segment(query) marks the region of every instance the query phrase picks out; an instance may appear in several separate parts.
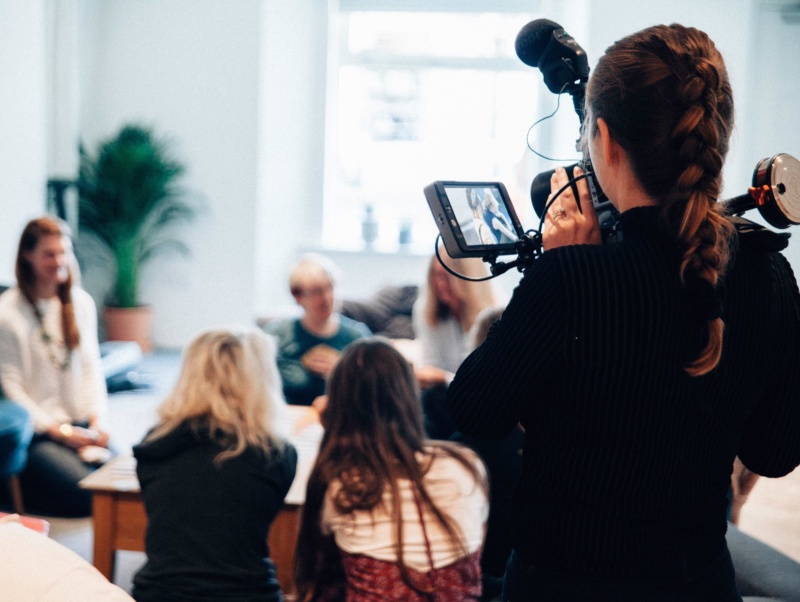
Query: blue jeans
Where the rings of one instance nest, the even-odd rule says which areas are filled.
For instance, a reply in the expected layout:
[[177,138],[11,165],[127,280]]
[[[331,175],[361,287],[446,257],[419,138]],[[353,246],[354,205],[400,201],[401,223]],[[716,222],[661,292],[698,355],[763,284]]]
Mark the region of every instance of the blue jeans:
[[27,411],[15,403],[5,399],[0,399],[0,478],[5,478],[19,473],[25,465],[27,458],[28,447],[33,434],[33,425]]
[[716,557],[702,562],[687,561],[680,564],[681,568],[670,575],[666,573],[658,578],[645,578],[623,579],[588,576],[579,573],[557,574],[546,568],[528,564],[513,550],[507,565],[502,598],[503,602],[526,602],[539,600],[549,602],[710,602],[743,602],[735,586],[734,573],[729,552],[726,546]]

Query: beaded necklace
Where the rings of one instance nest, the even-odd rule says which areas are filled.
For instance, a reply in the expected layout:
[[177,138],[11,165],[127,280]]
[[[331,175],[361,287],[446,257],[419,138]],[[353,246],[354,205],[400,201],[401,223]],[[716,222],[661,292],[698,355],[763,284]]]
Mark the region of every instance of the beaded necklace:
[[[44,322],[44,318],[37,304],[33,304],[34,313],[40,328],[41,338],[45,346],[49,360],[55,367],[61,371],[66,371],[70,364],[70,354],[66,347],[65,342],[57,338],[46,329]],[[63,354],[65,359],[60,360],[57,356]]]

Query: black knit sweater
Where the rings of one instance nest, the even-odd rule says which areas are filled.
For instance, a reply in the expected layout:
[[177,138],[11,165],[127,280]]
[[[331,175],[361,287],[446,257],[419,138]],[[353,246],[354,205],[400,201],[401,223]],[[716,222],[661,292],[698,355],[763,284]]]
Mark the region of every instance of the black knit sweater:
[[469,436],[495,438],[511,431],[519,420],[526,429],[522,476],[515,495],[515,550],[529,561],[558,570],[609,576],[641,575],[698,547],[719,550],[724,545],[726,499],[733,460],[737,453],[751,470],[766,476],[782,476],[800,463],[800,296],[789,265],[780,254],[754,252],[741,245],[722,292],[725,333],[722,362],[710,375],[689,378],[683,367],[696,356],[703,342],[703,320],[695,299],[678,280],[679,253],[657,227],[657,209],[639,208],[624,212],[618,226],[621,235],[615,244],[568,246],[547,251],[525,274],[501,320],[494,325],[485,343],[464,361],[448,391],[449,408],[458,427]]
[[133,448],[143,499],[148,518],[146,541],[147,563],[134,577],[134,598],[139,602],[198,602],[202,601],[273,602],[283,600],[274,565],[269,556],[267,539],[271,523],[278,514],[295,475],[298,452],[289,444],[266,451],[251,446],[240,455],[217,464],[216,456],[227,448],[209,435],[208,428],[193,428],[187,421],[162,438],[146,441]]

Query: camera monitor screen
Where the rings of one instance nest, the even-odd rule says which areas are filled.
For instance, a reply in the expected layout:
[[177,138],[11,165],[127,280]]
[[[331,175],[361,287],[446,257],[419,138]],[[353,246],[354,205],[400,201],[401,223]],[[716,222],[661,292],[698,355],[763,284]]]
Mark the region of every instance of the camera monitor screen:
[[452,257],[483,257],[489,254],[502,255],[516,254],[516,241],[523,236],[524,232],[508,196],[505,186],[498,182],[470,182],[436,181],[425,188],[425,195],[448,253]]

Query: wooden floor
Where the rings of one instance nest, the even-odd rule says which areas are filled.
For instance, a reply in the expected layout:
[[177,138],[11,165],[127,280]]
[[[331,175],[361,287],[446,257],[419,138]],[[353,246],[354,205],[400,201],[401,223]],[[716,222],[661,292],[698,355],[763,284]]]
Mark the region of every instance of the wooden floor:
[[787,476],[777,479],[760,478],[741,512],[739,527],[744,532],[768,544],[800,562],[800,467]]

